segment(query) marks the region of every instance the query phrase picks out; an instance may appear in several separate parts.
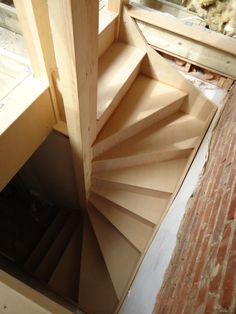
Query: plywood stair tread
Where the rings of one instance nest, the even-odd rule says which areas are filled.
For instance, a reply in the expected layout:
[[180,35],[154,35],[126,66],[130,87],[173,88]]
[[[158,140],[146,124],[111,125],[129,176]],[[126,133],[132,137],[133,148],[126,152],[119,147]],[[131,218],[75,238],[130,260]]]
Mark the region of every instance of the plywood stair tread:
[[58,293],[62,295],[75,301],[76,302],[78,297],[79,277],[80,256],[81,242],[81,232],[78,226],[72,236],[51,277],[48,284],[52,288]]
[[118,229],[140,252],[143,252],[148,241],[149,240],[153,230],[153,227],[149,224],[145,222],[140,220],[136,217],[123,210],[117,206],[99,196],[100,195],[92,194],[90,197],[90,201],[98,211]]
[[157,196],[148,195],[144,195],[139,193],[131,192],[124,189],[120,189],[109,187],[96,186],[92,188],[93,193],[95,193],[125,209],[138,216],[148,222],[156,226],[160,221],[162,217],[168,203],[170,199],[171,194],[165,193],[161,193]]
[[102,314],[100,313],[109,314],[114,313],[115,307],[118,301],[118,298],[115,291],[107,268],[98,243],[90,222],[86,216],[83,229],[83,239],[81,259],[80,282],[79,295],[78,300],[79,306],[85,313]]
[[125,84],[134,71],[139,65],[145,54],[143,51],[135,47],[119,42],[114,42],[111,46],[99,59],[98,68],[98,83],[97,106],[97,119],[100,119],[103,114],[111,105],[118,93],[122,93],[122,88]]
[[78,223],[79,219],[77,213],[72,213],[66,222],[56,238],[52,244],[44,257],[38,266],[34,274],[39,279],[44,281],[48,281],[57,264],[65,249]]
[[198,137],[201,133],[204,127],[204,123],[200,120],[190,115],[178,112],[158,123],[153,125],[134,136],[119,144],[95,158],[95,161],[99,161],[104,160],[140,154],[148,154],[158,150],[168,150],[174,148],[180,149],[193,148],[196,143]]
[[68,217],[69,213],[63,210],[60,210],[57,215],[56,217],[49,227],[40,241],[32,252],[25,264],[24,266],[27,271],[32,272],[33,272],[46,254],[51,245],[57,236],[59,232],[63,227]]
[[89,216],[95,233],[101,250],[109,272],[110,276],[119,299],[121,298],[129,281],[138,261],[140,254],[138,250],[111,224],[106,218],[90,205],[88,209]]
[[[94,148],[94,153],[96,156],[100,153],[99,146],[104,145],[103,142],[112,138],[113,146],[118,142],[127,139],[121,137],[120,133],[125,131],[129,132],[128,137],[136,134],[142,130],[155,123],[178,111],[186,96],[186,93],[158,81],[139,74],[131,87],[124,97],[115,111],[101,131],[98,136]],[[135,130],[130,131],[135,125]],[[105,148],[101,153],[106,150]]]
[[156,191],[161,191],[171,193],[173,192],[179,179],[185,168],[187,162],[187,158],[182,158],[173,160],[153,163],[115,170],[94,173],[93,177],[93,184],[98,185],[100,181],[107,182],[107,186],[108,185],[113,182],[126,187],[129,191],[129,186],[138,188],[142,190],[146,189]]

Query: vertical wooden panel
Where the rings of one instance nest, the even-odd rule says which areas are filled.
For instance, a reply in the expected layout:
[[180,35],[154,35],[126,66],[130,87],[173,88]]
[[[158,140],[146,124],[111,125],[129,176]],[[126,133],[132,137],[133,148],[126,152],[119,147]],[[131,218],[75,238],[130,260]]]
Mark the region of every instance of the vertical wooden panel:
[[60,0],[52,0],[48,1],[50,22],[52,30],[54,45],[56,53],[63,99],[64,101],[68,132],[70,140],[79,195],[82,207],[86,208],[86,201],[90,186],[91,160],[91,145],[95,138],[96,124],[97,77],[98,45],[98,12],[99,4],[98,0]]

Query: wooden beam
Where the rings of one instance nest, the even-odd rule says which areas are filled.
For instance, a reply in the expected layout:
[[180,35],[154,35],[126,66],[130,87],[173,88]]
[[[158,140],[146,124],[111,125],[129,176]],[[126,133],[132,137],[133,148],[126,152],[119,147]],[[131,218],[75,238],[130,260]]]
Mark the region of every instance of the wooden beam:
[[18,20],[15,8],[14,8],[3,3],[0,3],[0,26],[9,30],[16,33],[21,34],[21,29]]
[[45,0],[38,1],[36,0],[13,0],[17,11],[17,15],[21,26],[23,35],[28,51],[34,76],[40,80],[47,80],[49,83],[55,117],[57,121],[64,119],[64,111],[62,102],[59,96],[60,92],[58,91],[57,80],[57,68],[55,56],[49,21],[48,10],[47,5]]
[[97,74],[98,52],[98,16],[99,0],[93,0],[88,1],[84,0],[75,1],[75,0],[68,1],[64,0],[60,1],[48,1],[51,28],[57,57],[63,100],[64,100],[66,117],[68,130],[74,163],[75,174],[77,180],[78,192],[82,208],[86,208],[86,199],[88,195],[90,186],[91,162],[91,147],[96,135],[96,112],[97,90]]
[[128,11],[131,17],[142,21],[152,25],[186,37],[207,45],[209,45],[220,50],[227,52],[233,55],[236,55],[236,43],[234,39],[215,32],[201,27],[196,25],[191,25],[185,24],[177,18],[158,11],[150,11],[143,9],[135,7],[130,6]]
[[55,302],[54,301],[33,289],[6,273],[0,270],[0,293],[1,297],[0,300],[0,304],[1,312],[4,312],[14,314],[23,314],[27,313],[42,314],[48,314],[52,313],[63,314],[72,314],[74,311],[69,310]]
[[116,22],[116,27],[115,38],[118,39],[119,35],[119,31],[120,21],[122,10],[122,6],[128,3],[128,0],[108,0],[107,4],[108,10],[113,11],[118,14],[119,14],[118,18]]

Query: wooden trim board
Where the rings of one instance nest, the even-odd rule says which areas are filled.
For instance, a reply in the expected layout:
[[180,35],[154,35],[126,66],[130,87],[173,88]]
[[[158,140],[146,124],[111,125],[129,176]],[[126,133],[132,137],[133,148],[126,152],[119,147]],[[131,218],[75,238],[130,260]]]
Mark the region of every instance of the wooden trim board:
[[213,70],[218,73],[225,75],[231,78],[236,78],[235,62],[236,54],[236,43],[235,39],[223,35],[194,24],[183,22],[177,18],[168,14],[154,10],[150,11],[141,8],[129,6],[128,9],[129,14],[138,21],[140,28],[149,44],[160,50],[170,54],[187,60],[194,64]]

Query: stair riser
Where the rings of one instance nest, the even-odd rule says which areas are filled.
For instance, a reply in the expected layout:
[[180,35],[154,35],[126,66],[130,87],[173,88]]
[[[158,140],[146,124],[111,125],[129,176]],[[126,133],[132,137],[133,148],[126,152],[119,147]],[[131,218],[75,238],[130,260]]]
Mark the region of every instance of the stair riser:
[[144,250],[147,243],[151,235],[153,230],[152,226],[148,225],[133,217],[129,215],[123,211],[117,208],[108,208],[110,203],[95,195],[91,195],[91,202],[94,206],[118,231],[140,252]]
[[156,112],[127,128],[116,133],[100,142],[93,147],[93,156],[94,158],[98,156],[108,150],[125,140],[135,135],[145,129],[167,117],[172,114],[177,112],[181,106],[185,98],[185,97],[182,98],[160,109]]
[[90,198],[90,202],[96,207],[96,205],[93,201],[93,197],[95,194],[95,197],[98,196],[110,204],[112,205],[110,206],[117,208],[117,209],[122,211],[133,217],[141,222],[146,224],[151,227],[154,227],[156,224],[156,222],[154,221],[149,220],[149,219],[139,215],[134,211],[129,209],[129,208],[124,207],[121,205],[117,203],[115,203],[110,199],[105,197],[101,194],[94,188],[91,194]]
[[109,187],[113,187],[119,189],[123,189],[130,192],[139,193],[146,195],[159,196],[164,194],[171,195],[172,193],[172,191],[164,191],[151,189],[147,187],[141,187],[127,184],[118,182],[109,181],[94,177],[93,175],[92,177],[92,188],[97,186],[101,186],[109,188]]
[[115,19],[102,30],[103,31],[99,33],[98,42],[98,57],[102,56],[105,51],[109,48],[114,41],[115,37],[115,31],[116,27],[115,27],[117,18]]
[[158,152],[154,152],[147,154],[141,154],[122,158],[112,159],[100,161],[94,161],[92,165],[93,174],[94,173],[102,171],[107,171],[111,170],[120,169],[133,166],[146,164],[154,162],[159,162],[163,161],[172,160],[176,158],[181,158],[188,157],[192,151],[193,147],[192,148],[188,148],[180,150],[178,149],[168,151]]
[[130,88],[137,76],[140,70],[140,62],[134,69],[130,76],[128,77],[126,81],[123,82],[123,86],[122,87],[118,92],[116,96],[114,97],[112,102],[107,109],[99,119],[98,121],[97,119],[97,134],[99,133],[114,111],[119,104],[122,99],[127,92],[129,88]]

